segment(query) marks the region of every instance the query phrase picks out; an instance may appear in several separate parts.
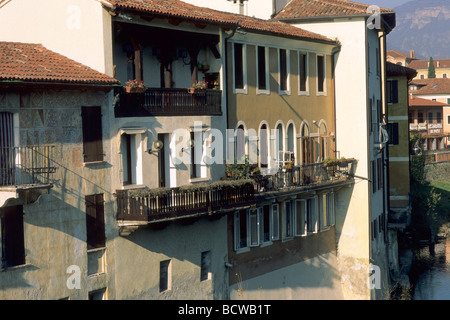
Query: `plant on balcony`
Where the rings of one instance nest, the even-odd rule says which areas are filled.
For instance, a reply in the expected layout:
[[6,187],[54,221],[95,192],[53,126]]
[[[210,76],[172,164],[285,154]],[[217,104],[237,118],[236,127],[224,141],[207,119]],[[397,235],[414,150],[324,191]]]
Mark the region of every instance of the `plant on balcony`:
[[135,79],[134,80],[130,80],[126,82],[126,86],[125,88],[127,93],[140,93],[144,92],[146,88],[144,83],[142,82],[144,81],[139,81]]
[[194,84],[190,87],[189,92],[192,93],[201,91],[205,91],[207,88],[207,83],[203,81],[198,81],[198,82]]
[[335,159],[327,158],[323,160],[323,164],[326,166],[343,165],[357,161],[353,158],[348,158],[342,157],[339,159]]
[[240,179],[248,178],[251,171],[251,167],[252,167],[249,162],[249,158],[246,154],[238,164],[236,160],[236,158],[234,163],[230,164],[226,164],[225,170],[226,174],[227,177],[235,180]]

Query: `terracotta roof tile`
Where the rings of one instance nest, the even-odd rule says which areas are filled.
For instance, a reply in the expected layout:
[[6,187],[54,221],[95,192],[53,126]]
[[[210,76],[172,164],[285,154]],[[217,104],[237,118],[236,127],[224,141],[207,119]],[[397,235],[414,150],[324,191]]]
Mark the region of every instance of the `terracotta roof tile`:
[[239,27],[245,30],[298,38],[324,41],[336,44],[336,41],[319,34],[304,30],[276,20],[267,20],[226,12],[219,11],[204,7],[200,7],[177,0],[110,0],[109,2],[118,9],[128,10],[150,14],[158,16],[173,18],[179,18],[194,22],[226,26],[233,28]]
[[[409,67],[417,70],[422,69],[428,69],[428,66],[429,60],[418,60],[411,62],[409,65]],[[436,59],[435,61],[434,59],[434,64],[435,68],[445,68],[450,68],[450,59]],[[439,63],[439,67],[438,66],[438,61]]]
[[40,44],[12,42],[0,42],[0,81],[50,82],[55,83],[95,84],[104,85],[120,84],[117,80],[57,53],[49,50]]
[[387,56],[390,56],[396,58],[411,58],[410,56],[401,52],[394,50],[389,50],[386,52]]
[[411,93],[416,94],[450,94],[450,78],[434,78],[432,79],[417,79],[413,80],[411,84],[419,86],[418,90],[411,91]]
[[413,69],[399,65],[390,62],[386,62],[386,71],[388,76],[407,76],[409,80],[413,78],[417,75],[417,71]]
[[[370,5],[355,2],[346,0],[291,0],[284,9],[277,14],[275,18],[279,19],[305,18],[318,17],[352,16],[361,15],[368,15],[367,10]],[[381,13],[395,13],[392,9],[380,8]]]
[[436,107],[445,107],[449,105],[444,103],[443,103],[426,99],[410,96],[409,99],[409,106],[412,107]]

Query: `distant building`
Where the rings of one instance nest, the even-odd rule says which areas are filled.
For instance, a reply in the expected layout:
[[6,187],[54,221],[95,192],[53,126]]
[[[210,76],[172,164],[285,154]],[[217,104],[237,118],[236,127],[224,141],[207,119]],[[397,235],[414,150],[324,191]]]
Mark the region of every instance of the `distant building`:
[[400,65],[406,67],[408,67],[411,62],[417,60],[415,56],[415,51],[411,49],[410,55],[405,54],[398,51],[392,50],[388,50],[387,53],[387,61],[394,64]]
[[[450,59],[435,59],[434,62],[436,78],[450,78]],[[416,70],[418,74],[414,79],[428,79],[429,62],[429,58],[428,60],[416,60],[411,62],[408,67]]]

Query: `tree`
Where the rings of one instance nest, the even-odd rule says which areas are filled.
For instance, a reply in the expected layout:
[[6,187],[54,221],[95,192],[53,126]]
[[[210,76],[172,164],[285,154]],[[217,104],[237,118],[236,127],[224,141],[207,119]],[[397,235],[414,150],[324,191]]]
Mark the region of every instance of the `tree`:
[[432,57],[430,57],[429,65],[428,70],[428,77],[429,79],[434,78],[436,78],[434,62]]

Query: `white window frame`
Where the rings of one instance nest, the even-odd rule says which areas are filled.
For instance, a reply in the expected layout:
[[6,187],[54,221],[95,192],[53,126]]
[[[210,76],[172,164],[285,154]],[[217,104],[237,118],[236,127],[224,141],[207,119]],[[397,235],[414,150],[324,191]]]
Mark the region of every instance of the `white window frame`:
[[[295,201],[295,212],[294,216],[295,220],[295,236],[305,236],[307,235],[306,214],[306,200],[304,199],[298,199],[296,200]],[[303,210],[299,212],[299,208],[303,208]],[[298,228],[298,227],[301,222],[301,228]],[[300,223],[299,221],[300,218]]]
[[[317,55],[316,53],[316,95],[319,96],[327,96],[327,81],[326,76],[327,72],[326,63],[326,56],[327,55],[318,53]],[[318,61],[319,57],[323,57],[323,74],[324,80],[323,87],[323,91],[320,91],[318,90],[319,86],[318,87],[319,82],[319,78]]]
[[[270,77],[269,56],[269,47],[265,46],[256,46],[256,84],[257,94],[263,94],[270,95]],[[264,48],[265,52],[265,70],[266,76],[265,78],[266,82],[266,89],[260,89],[259,86],[259,49],[260,47]]]
[[[326,230],[335,225],[335,217],[334,192],[328,192],[320,195],[319,212],[320,226],[320,230]],[[325,209],[324,207],[324,203],[326,204]],[[326,219],[326,223],[325,225],[325,221]]]
[[280,238],[279,226],[280,218],[279,212],[280,212],[279,208],[279,204],[272,204],[270,208],[270,212],[271,228],[270,226],[271,232],[271,240],[274,241],[279,240]]
[[[258,208],[259,224],[259,229],[260,245],[264,246],[272,243],[272,222],[271,205],[265,205],[263,206]],[[269,217],[269,227],[268,225],[269,233],[269,240],[265,240],[264,233],[265,226],[264,221],[264,208],[267,206],[269,209],[269,213],[268,211]]]
[[[282,239],[285,240],[290,240],[294,238],[295,232],[294,208],[294,202],[290,200],[283,202],[283,209],[282,230]],[[287,223],[287,219],[289,215],[290,217],[290,224],[288,227]],[[289,207],[286,205],[289,205],[290,210],[286,209]],[[290,234],[289,236],[288,234],[288,230]]]
[[[245,43],[237,42],[233,42],[232,45],[232,50],[233,72],[233,93],[236,94],[246,94],[248,93],[247,72],[247,46]],[[242,50],[243,50],[242,55],[243,63],[242,61],[243,71],[242,69],[243,75],[243,88],[236,88],[235,77],[235,44],[237,43],[242,45]]]
[[[298,51],[297,53],[298,67],[298,79],[299,79],[298,83],[298,87],[299,95],[303,95],[308,96],[310,95],[310,87],[309,83],[310,81],[309,62],[309,52],[305,51]],[[303,53],[306,57],[306,91],[302,91],[301,89],[300,80],[301,70],[300,57]]]
[[[278,48],[278,93],[281,95],[290,95],[291,93],[290,78],[290,49],[280,48]],[[282,90],[281,87],[281,64],[280,62],[281,50],[284,50],[286,53],[286,72],[287,76],[286,81],[286,90]]]
[[247,211],[248,219],[248,223],[247,228],[248,226],[247,238],[248,238],[247,242],[250,248],[251,247],[256,247],[260,245],[260,225],[259,210],[255,209],[251,209]]
[[239,247],[240,241],[240,215],[241,211],[236,212],[234,215],[234,248],[236,252],[244,252],[249,250],[250,249],[249,242],[249,233],[248,235],[249,227],[249,212],[247,208],[246,210],[245,218],[246,220],[246,246],[244,247]]

